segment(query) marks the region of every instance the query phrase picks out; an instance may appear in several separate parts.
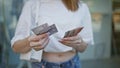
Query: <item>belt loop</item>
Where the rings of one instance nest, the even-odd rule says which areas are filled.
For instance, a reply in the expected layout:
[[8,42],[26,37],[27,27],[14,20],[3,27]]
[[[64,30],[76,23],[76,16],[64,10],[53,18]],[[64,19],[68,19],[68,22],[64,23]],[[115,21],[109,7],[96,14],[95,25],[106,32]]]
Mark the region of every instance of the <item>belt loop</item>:
[[74,68],[75,62],[74,63],[76,56],[76,54],[70,61],[71,66]]
[[47,62],[43,60],[42,61],[42,65],[46,66]]
[[45,65],[42,65],[42,68],[45,68]]
[[61,68],[62,68],[64,64],[62,63],[58,66]]

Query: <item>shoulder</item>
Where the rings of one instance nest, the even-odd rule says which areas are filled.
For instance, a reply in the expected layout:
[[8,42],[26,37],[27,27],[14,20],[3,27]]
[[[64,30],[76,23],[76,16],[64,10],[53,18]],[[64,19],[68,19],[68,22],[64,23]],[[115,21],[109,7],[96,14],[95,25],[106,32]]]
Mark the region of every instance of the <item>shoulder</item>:
[[85,2],[81,1],[80,1],[79,5],[79,9],[83,12],[83,14],[89,13],[90,11],[88,6]]
[[28,0],[24,3],[29,3],[30,4],[35,3],[41,0]]
[[29,0],[25,2],[24,5],[25,6],[27,6],[32,7],[36,5],[37,2],[38,4],[39,0]]
[[27,10],[25,9],[30,10],[28,9],[32,10],[35,10],[36,8],[36,4],[40,2],[37,2],[40,0],[27,0],[24,4],[24,5],[23,9]]
[[80,8],[87,9],[88,9],[88,5],[84,2],[82,1],[81,0],[79,4]]

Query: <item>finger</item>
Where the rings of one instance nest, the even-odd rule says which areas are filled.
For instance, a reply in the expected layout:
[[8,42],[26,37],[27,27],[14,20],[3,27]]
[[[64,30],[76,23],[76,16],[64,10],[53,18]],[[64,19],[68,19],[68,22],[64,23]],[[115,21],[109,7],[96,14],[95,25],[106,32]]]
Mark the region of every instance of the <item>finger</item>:
[[82,40],[77,40],[72,43],[74,44],[81,44],[82,42]]
[[49,41],[49,38],[45,38],[44,40],[40,41],[43,47],[44,45],[44,48]]
[[81,40],[78,40],[74,41],[59,41],[64,44],[71,45],[81,44],[82,41]]
[[44,42],[43,46],[46,47],[48,44],[50,39],[48,39]]
[[42,44],[39,42],[30,42],[30,46],[32,47],[37,46]]
[[81,38],[78,36],[74,36],[65,38],[61,39],[64,41],[72,41],[79,40]]
[[68,41],[60,41],[62,42],[70,44],[81,44],[82,40],[77,40],[73,41],[69,40],[71,41],[66,40]]
[[40,46],[41,45],[37,46],[34,46],[33,49],[35,49],[37,51],[45,48],[45,46],[49,43],[49,39],[45,40],[45,42]]
[[69,44],[73,44],[73,41],[59,41],[62,43]]
[[47,33],[39,35],[35,38],[39,40],[40,39],[42,39],[48,37],[50,35]]
[[37,41],[46,37],[48,37],[48,34],[46,33],[44,34],[38,35],[34,35],[32,36],[27,40],[32,41]]
[[75,45],[75,44],[68,42],[60,42],[63,44],[69,46]]
[[36,40],[35,37],[37,35],[33,35],[28,37],[28,41],[31,41],[29,42],[34,41]]
[[49,38],[45,38],[37,42],[32,42],[31,41],[30,46],[35,47],[36,46],[40,46],[41,45],[42,47],[43,43]]
[[45,38],[39,41],[40,42],[35,43],[32,45],[30,46],[34,47],[39,46],[41,46],[39,45],[44,46],[44,43],[50,38]]
[[37,47],[33,47],[34,50],[38,51],[44,48],[43,46],[39,46]]
[[74,43],[63,42],[61,43],[67,46],[68,46],[72,47],[77,46],[82,44]]

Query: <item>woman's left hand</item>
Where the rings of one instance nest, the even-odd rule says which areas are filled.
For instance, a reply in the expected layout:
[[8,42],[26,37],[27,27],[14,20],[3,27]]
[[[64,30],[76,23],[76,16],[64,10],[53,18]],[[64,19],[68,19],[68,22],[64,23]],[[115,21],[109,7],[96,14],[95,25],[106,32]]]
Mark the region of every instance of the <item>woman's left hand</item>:
[[61,43],[68,46],[73,47],[81,44],[82,40],[82,38],[78,36],[74,36],[70,37],[67,37],[60,40]]
[[77,36],[68,37],[64,38],[59,41],[60,42],[65,45],[68,46],[72,47],[81,52],[82,52],[86,49],[87,45],[82,39],[81,37],[77,35]]

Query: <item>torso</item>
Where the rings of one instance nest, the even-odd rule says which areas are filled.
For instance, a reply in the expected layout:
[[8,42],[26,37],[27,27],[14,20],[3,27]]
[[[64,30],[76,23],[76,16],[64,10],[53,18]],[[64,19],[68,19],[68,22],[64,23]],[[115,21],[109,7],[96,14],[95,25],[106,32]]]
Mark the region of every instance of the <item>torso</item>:
[[43,59],[48,61],[51,62],[63,62],[68,60],[72,58],[76,53],[76,51],[72,51],[74,50],[72,48],[62,44],[58,42],[61,38],[63,38],[65,32],[69,30],[73,29],[77,27],[80,27],[81,26],[82,14],[82,8],[79,10],[75,12],[68,11],[65,6],[64,6],[60,0],[52,0],[54,1],[46,0],[41,0],[42,4],[40,6],[40,13],[39,13],[40,15],[38,19],[38,25],[40,25],[44,23],[48,23],[49,25],[54,24],[57,26],[59,32],[58,32],[50,37],[50,41],[49,43],[44,50],[43,55]]
[[68,51],[66,52],[55,53],[51,52],[43,52],[43,59],[49,62],[63,62],[67,61],[73,57],[76,53],[76,51]]
[[61,1],[62,0],[51,0],[53,1],[49,0],[40,0],[41,4],[40,2],[39,11],[37,14],[38,14],[37,22],[38,26],[44,24],[44,23],[48,23],[48,25],[50,25],[55,24],[58,30],[58,32],[54,34],[51,36],[50,35],[50,40],[48,45],[45,47],[44,51],[47,52],[64,52],[72,50],[73,48],[67,46],[60,43],[59,40],[63,38],[66,31],[68,31],[74,29],[78,27],[84,27],[80,24],[82,24],[83,11],[81,10],[83,9],[81,5],[80,8],[80,9],[75,12],[72,12],[68,10],[67,9]]

